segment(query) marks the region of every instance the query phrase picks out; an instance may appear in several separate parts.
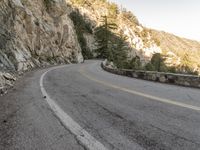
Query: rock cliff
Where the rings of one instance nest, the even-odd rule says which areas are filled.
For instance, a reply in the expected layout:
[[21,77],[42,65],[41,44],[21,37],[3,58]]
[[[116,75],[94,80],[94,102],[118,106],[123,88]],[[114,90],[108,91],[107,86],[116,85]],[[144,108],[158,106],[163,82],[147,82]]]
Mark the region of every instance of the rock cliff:
[[[79,45],[73,23],[69,17],[70,9],[67,5],[65,0],[1,0],[0,3],[0,72],[11,72],[15,71],[19,72],[23,71],[28,70],[37,66],[41,66],[51,64],[55,64],[75,62],[80,62],[84,60],[81,53],[81,49]],[[1,76],[1,80],[4,80],[0,86],[2,87],[6,80],[2,74]]]
[[61,63],[74,61],[77,62],[81,62],[82,60],[81,50],[77,40],[76,34],[73,27],[73,23],[68,16],[68,11],[66,2],[63,0],[2,0],[0,4],[0,63],[1,69],[5,69],[15,70],[19,71],[24,70],[47,63]]

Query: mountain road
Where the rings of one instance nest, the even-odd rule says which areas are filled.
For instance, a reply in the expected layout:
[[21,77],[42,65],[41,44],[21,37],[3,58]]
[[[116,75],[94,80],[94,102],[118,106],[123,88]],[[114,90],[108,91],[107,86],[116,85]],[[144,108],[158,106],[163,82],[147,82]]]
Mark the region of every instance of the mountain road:
[[92,150],[187,150],[200,150],[200,93],[199,89],[178,86],[158,83],[121,76],[109,73],[103,70],[100,66],[101,61],[93,60],[89,60],[82,64],[72,64],[43,69],[39,69],[28,73],[18,81],[12,90],[7,94],[0,98],[0,150]]

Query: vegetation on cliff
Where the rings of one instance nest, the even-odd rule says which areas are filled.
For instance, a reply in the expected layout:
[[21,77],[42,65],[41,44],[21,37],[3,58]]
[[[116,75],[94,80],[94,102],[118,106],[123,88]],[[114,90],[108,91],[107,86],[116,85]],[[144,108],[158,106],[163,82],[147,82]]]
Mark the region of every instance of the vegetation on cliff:
[[[98,47],[96,51],[98,55],[97,56],[102,58],[106,58],[114,63],[117,67],[121,68],[121,67],[129,69],[140,69],[157,71],[196,74],[200,71],[200,67],[198,62],[200,55],[198,50],[200,46],[200,43],[193,41],[181,38],[170,34],[158,31],[152,30],[142,26],[139,22],[136,16],[131,12],[123,8],[119,8],[115,3],[110,2],[106,0],[71,0],[73,6],[79,9],[85,19],[90,18],[95,24],[94,31],[97,42]],[[159,46],[163,50],[159,51]],[[112,25],[115,25],[114,29]],[[122,50],[125,48],[127,50]]]
[[70,13],[70,17],[72,20],[74,24],[76,32],[78,39],[80,45],[82,50],[82,54],[84,58],[85,59],[89,59],[93,58],[93,54],[90,49],[87,45],[86,39],[84,37],[84,33],[88,33],[92,34],[93,32],[92,27],[91,29],[91,24],[85,21],[83,17],[80,13],[78,9],[75,10]]
[[127,65],[127,59],[128,55],[127,54],[128,50],[127,46],[126,37],[121,33],[117,34],[113,32],[117,29],[117,24],[111,22],[110,19],[109,20],[107,16],[102,16],[101,25],[95,29],[95,37],[97,40],[97,46],[98,48],[96,49],[97,57],[107,59],[110,61],[111,61],[119,68],[125,68]]

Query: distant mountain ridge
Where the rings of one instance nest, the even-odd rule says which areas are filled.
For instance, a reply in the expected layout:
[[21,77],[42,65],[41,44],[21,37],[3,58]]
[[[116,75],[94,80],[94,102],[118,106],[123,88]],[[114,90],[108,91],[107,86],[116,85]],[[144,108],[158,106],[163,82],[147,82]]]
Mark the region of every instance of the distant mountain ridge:
[[164,54],[171,52],[173,53],[183,61],[184,57],[186,57],[186,55],[189,62],[187,62],[190,67],[199,72],[200,72],[200,42],[197,41],[184,38],[162,31],[154,30],[150,30],[151,34],[155,39],[159,41],[161,49],[162,49]]

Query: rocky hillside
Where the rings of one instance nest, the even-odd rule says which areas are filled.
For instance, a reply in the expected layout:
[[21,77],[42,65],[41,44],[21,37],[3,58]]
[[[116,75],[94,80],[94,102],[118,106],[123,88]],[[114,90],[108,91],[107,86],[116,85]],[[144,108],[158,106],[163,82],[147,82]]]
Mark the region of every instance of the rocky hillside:
[[[109,16],[107,17],[111,19],[111,22],[115,22],[118,26],[117,30],[115,31],[117,35],[119,32],[123,32],[124,35],[127,36],[130,49],[129,54],[130,58],[137,56],[135,55],[140,56],[142,62],[147,63],[154,53],[162,52],[160,48],[152,38],[149,32],[141,25],[140,24],[136,17],[131,12],[124,9],[120,10],[119,9],[117,5],[104,0],[69,0],[69,4],[74,8],[78,9],[86,21],[90,23],[93,30],[101,24],[101,17],[104,16]],[[87,41],[91,41],[90,46],[93,40],[94,45],[95,45],[94,41],[89,35],[91,34],[86,34],[87,40]]]
[[[172,68],[171,70],[181,73],[187,73],[200,72],[200,65],[199,61],[200,55],[200,43],[198,42],[186,39],[167,33],[150,29],[145,27],[141,25],[135,15],[123,8],[119,8],[116,4],[109,2],[105,0],[69,0],[70,5],[75,9],[78,9],[86,21],[90,23],[93,30],[101,24],[101,16],[108,16],[108,18],[111,18],[111,22],[116,23],[118,27],[116,32],[114,33],[119,34],[121,31],[127,38],[128,45],[130,49],[129,53],[129,59],[136,57],[134,56],[139,56],[140,60],[143,65],[148,63],[152,59],[153,54],[157,53],[161,53],[165,60],[165,65]],[[90,44],[93,43],[95,44],[91,37],[93,34],[86,34],[91,36],[87,40]]]
[[[163,53],[167,54],[171,59],[174,58],[176,58],[176,60],[172,61],[171,64],[174,63],[175,63],[176,67],[178,65],[184,65],[184,63],[188,63],[189,66],[195,70],[198,70],[200,73],[200,42],[183,38],[161,31],[154,30],[150,30],[151,34],[160,44],[160,46],[163,51]],[[187,62],[183,62],[184,60],[184,58],[189,60]]]
[[7,84],[12,83],[8,80],[15,80],[7,78],[9,76],[6,72],[22,72],[38,66],[52,64],[76,62],[80,62],[84,60],[81,53],[81,49],[79,45],[73,23],[69,17],[69,15],[71,8],[67,6],[65,0],[1,0],[0,3],[0,89]]

